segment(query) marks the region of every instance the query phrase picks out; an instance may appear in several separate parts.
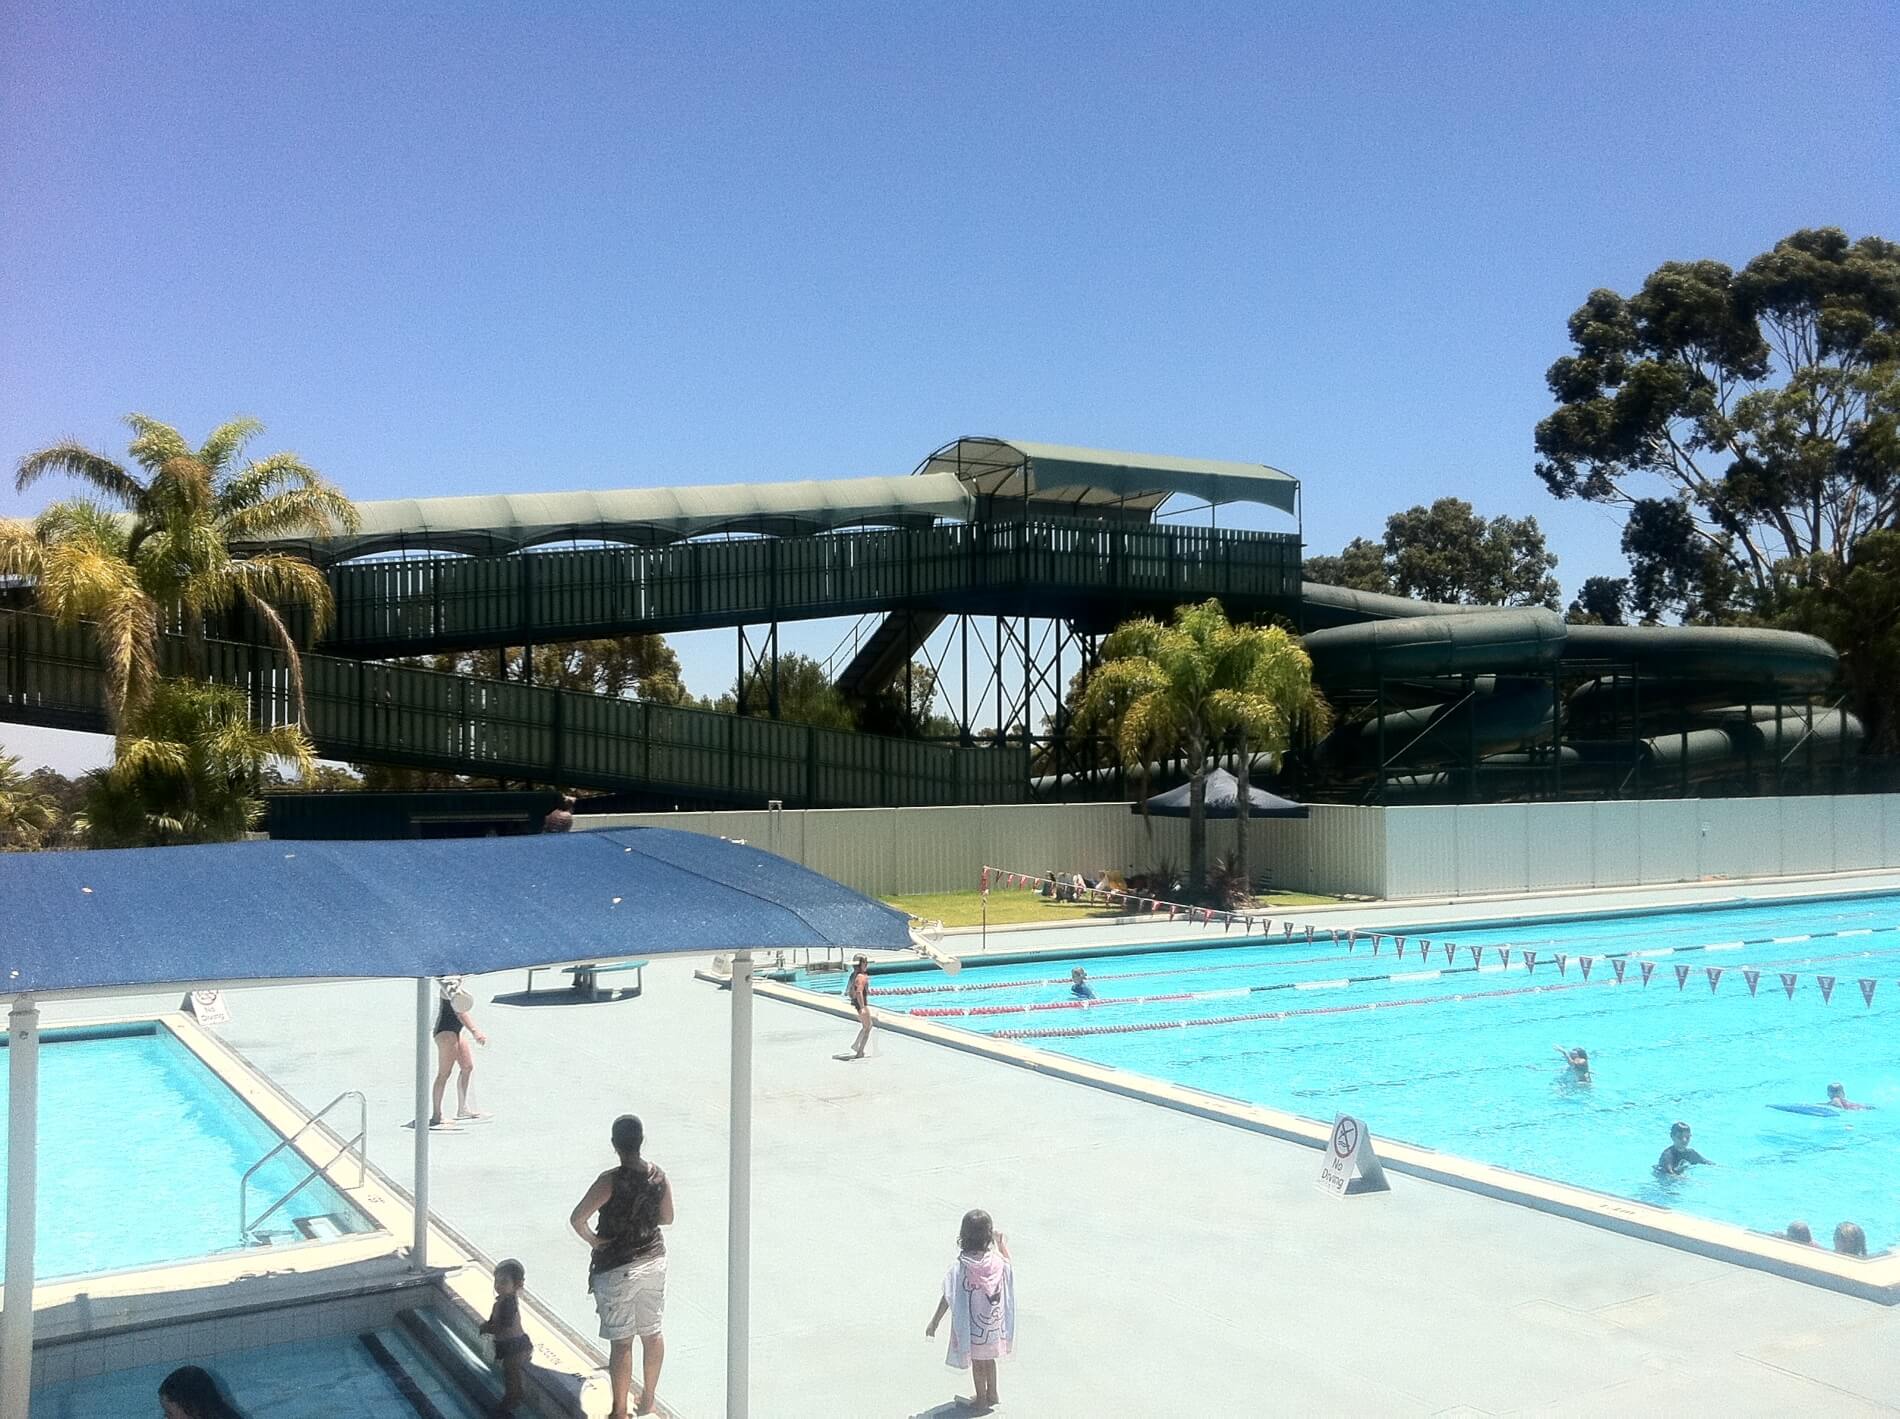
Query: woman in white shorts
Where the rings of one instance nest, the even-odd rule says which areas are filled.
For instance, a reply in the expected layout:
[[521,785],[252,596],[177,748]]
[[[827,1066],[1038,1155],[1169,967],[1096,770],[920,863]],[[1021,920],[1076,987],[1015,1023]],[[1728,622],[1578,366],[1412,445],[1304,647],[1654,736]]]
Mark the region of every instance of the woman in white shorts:
[[657,1384],[664,1355],[662,1328],[667,1263],[661,1227],[674,1221],[674,1204],[669,1180],[659,1167],[642,1159],[643,1127],[637,1116],[623,1115],[614,1122],[610,1139],[620,1162],[599,1176],[569,1216],[573,1229],[593,1250],[589,1271],[589,1289],[595,1300],[602,1338],[610,1342],[609,1370],[613,1405],[609,1419],[627,1419],[633,1338],[639,1337],[643,1358],[643,1390],[633,1413],[646,1416],[655,1410]]

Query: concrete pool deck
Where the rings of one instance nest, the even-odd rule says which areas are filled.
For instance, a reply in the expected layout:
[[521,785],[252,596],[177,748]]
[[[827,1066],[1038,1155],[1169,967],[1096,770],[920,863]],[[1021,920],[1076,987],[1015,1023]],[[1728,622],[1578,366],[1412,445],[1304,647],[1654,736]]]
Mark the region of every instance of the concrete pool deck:
[[[756,1020],[753,1408],[756,1415],[878,1419],[933,1413],[959,1386],[923,1333],[963,1210],[986,1206],[1010,1236],[1020,1275],[1021,1354],[1001,1369],[1005,1412],[1024,1416],[1318,1413],[1893,1413],[1900,1404],[1900,1311],[1405,1176],[1388,1195],[1335,1201],[1315,1187],[1319,1156],[1306,1148],[891,1034],[870,1061],[838,1063],[850,1027],[803,1008],[761,999]],[[488,999],[520,987],[519,974],[478,980],[476,1019],[494,1043],[478,1054],[477,1099],[497,1120],[436,1140],[435,1210],[489,1254],[521,1257],[540,1301],[587,1334],[594,1333],[581,1244],[566,1230],[566,1212],[609,1157],[604,1133],[615,1112],[638,1111],[676,1190],[663,1399],[689,1419],[720,1414],[723,1394],[727,995],[691,978],[703,960],[655,958],[643,998],[594,1006],[511,1010]],[[234,991],[223,1037],[308,1106],[350,1087],[370,1095],[372,1160],[407,1183],[413,987],[396,982]],[[1315,919],[1363,926],[1900,885],[1891,873],[1774,884],[1730,882],[1441,906],[1354,904]],[[1007,934],[1007,950],[1097,945],[1095,928]],[[102,1010],[83,1003],[48,1009],[49,1022]],[[1133,939],[1131,927],[1106,924],[1099,945]],[[114,1001],[127,1013],[176,1001]]]

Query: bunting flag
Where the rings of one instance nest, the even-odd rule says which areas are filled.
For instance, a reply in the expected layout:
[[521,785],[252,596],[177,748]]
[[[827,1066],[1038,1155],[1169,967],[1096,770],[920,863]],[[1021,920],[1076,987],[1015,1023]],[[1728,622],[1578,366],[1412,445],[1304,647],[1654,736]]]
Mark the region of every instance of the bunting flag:
[[1759,969],[1745,968],[1742,973],[1751,998],[1755,996],[1760,975]]
[[1371,937],[1372,949],[1372,954],[1376,957],[1379,953],[1382,938],[1376,934]]
[[990,870],[987,866],[983,866],[980,876],[980,891],[985,892],[989,891]]
[[1456,949],[1456,944],[1448,941],[1443,944],[1447,966],[1452,964],[1455,958]]
[[1715,993],[1724,968],[1716,967],[1707,967],[1706,972],[1711,993]]
[[1499,963],[1504,966],[1509,966],[1511,958],[1511,950],[1508,946],[1496,948],[1498,952]]
[[1860,978],[1858,982],[1865,1005],[1870,1007],[1876,990],[1877,980],[1872,978]]
[[1294,923],[1287,922],[1283,924],[1283,939],[1289,942],[1293,939]]
[[1676,964],[1673,968],[1679,991],[1683,988],[1691,968],[1685,964]]
[[1469,948],[1472,958],[1472,965],[1474,969],[1478,968],[1482,962],[1482,954],[1483,948],[1479,946],[1474,945]]
[[1526,949],[1521,952],[1525,968],[1528,973],[1532,973],[1537,962],[1537,954],[1533,951]]
[[1624,979],[1627,962],[1624,957],[1612,957],[1611,962],[1617,984],[1621,984]]
[[1330,935],[1331,944],[1336,946],[1339,942],[1339,933],[1336,928],[1331,930]]
[[1583,954],[1579,958],[1580,971],[1584,980],[1588,981],[1594,962],[1594,958]]
[[1556,954],[1554,958],[1559,969],[1560,976],[1567,975],[1566,966],[1568,957],[1564,954]]
[[1312,944],[1315,939],[1315,928],[1309,924],[1305,929],[1305,939],[1307,944]]
[[1358,933],[1356,928],[1349,929],[1347,940],[1349,951],[1356,943]]
[[1429,962],[1431,951],[1431,944],[1428,939],[1420,938],[1417,949],[1421,960]]
[[1403,960],[1405,945],[1405,938],[1399,937],[1395,938],[1396,948],[1396,953],[1399,959]]
[[1787,997],[1791,1000],[1795,991],[1798,978],[1794,973],[1780,973],[1780,979]]
[[1655,967],[1653,962],[1645,960],[1638,963],[1645,989],[1650,982]]
[[1822,992],[1824,1003],[1831,1003],[1831,995],[1835,982],[1835,977],[1826,975],[1816,976],[1816,981]]
[[1167,913],[1170,923],[1174,920],[1176,908],[1172,902],[1167,904]]

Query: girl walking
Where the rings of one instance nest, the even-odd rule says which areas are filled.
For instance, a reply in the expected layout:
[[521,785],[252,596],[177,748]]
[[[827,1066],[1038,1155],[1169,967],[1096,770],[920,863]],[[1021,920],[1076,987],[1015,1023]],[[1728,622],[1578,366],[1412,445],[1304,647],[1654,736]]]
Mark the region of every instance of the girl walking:
[[978,1209],[965,1214],[960,1229],[958,1255],[945,1277],[941,1299],[924,1333],[932,1339],[947,1312],[952,1326],[945,1363],[974,1372],[975,1394],[972,1399],[956,1398],[957,1406],[975,1413],[989,1413],[1000,1401],[997,1389],[997,1361],[1013,1353],[1016,1322],[1012,1264],[1004,1235],[995,1231],[990,1214]]

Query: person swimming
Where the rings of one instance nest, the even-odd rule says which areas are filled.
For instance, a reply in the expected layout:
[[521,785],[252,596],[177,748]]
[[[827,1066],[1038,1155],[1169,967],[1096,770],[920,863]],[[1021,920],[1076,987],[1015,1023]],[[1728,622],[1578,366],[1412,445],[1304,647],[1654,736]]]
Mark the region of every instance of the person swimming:
[[1690,1145],[1691,1129],[1685,1122],[1679,1121],[1672,1125],[1670,1132],[1671,1144],[1663,1150],[1655,1166],[1655,1171],[1666,1176],[1679,1176],[1686,1172],[1688,1165],[1709,1165],[1710,1161]]
[[1085,968],[1078,966],[1072,969],[1070,990],[1073,997],[1082,1000],[1093,1000],[1097,998],[1095,991],[1087,982]]
[[1557,1051],[1565,1060],[1578,1081],[1589,1081],[1591,1077],[1590,1061],[1586,1050],[1580,1047],[1567,1047],[1559,1045],[1555,1047]]
[[1827,1105],[1844,1110],[1864,1110],[1871,1106],[1849,1101],[1845,1093],[1844,1086],[1837,1082],[1827,1085]]

